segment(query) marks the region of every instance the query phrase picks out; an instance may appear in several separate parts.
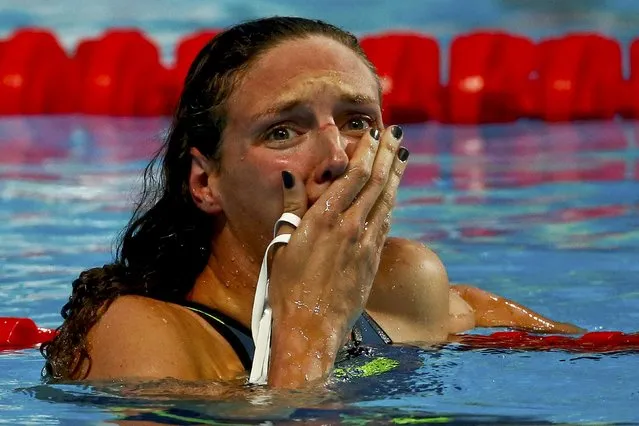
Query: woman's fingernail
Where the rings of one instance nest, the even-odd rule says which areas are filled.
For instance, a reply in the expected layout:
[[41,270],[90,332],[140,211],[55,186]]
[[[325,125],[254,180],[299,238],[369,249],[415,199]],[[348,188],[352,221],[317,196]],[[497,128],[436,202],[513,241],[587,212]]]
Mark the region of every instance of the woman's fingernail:
[[282,178],[284,186],[287,189],[291,189],[294,185],[295,182],[294,177],[290,172],[286,171],[282,171]]
[[376,140],[379,140],[380,136],[380,131],[376,128],[371,128],[370,133],[371,137]]
[[404,147],[400,147],[397,154],[399,160],[403,162],[405,162],[408,158],[410,154],[410,152]]
[[401,127],[397,125],[396,125],[392,127],[391,132],[394,138],[398,140],[402,137],[403,133],[403,131]]

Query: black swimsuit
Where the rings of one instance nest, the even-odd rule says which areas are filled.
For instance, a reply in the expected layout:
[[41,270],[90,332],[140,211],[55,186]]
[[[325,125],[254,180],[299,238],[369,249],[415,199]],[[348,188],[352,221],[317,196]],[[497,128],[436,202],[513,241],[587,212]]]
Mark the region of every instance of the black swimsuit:
[[[218,332],[223,336],[235,351],[246,370],[250,371],[255,349],[250,330],[235,320],[215,310],[194,302],[186,302],[181,305],[201,316]],[[392,340],[383,330],[365,311],[357,321],[351,333],[351,339],[344,349],[338,354],[337,362],[345,360],[362,352],[362,345],[370,345],[391,344]]]

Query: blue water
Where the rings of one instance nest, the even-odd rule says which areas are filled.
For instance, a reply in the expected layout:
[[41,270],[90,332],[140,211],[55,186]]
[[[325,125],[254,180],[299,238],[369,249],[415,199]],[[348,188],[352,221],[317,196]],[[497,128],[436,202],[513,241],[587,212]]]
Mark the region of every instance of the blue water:
[[[591,330],[637,331],[639,326],[639,149],[636,122],[608,122],[556,124],[521,122],[515,124],[475,127],[445,126],[432,123],[406,127],[406,142],[413,155],[399,195],[392,233],[417,239],[434,248],[442,258],[452,281],[473,283],[516,300],[559,320],[574,322]],[[225,418],[238,423],[313,421],[318,423],[371,424],[432,419],[470,423],[611,422],[639,423],[639,354],[579,354],[563,352],[460,351],[453,347],[435,351],[395,347],[376,352],[400,361],[398,369],[372,378],[354,378],[331,385],[330,393],[311,397],[246,394],[204,401],[191,398],[139,398],[120,385],[97,389],[78,386],[51,386],[40,383],[42,359],[37,350],[0,352],[0,424],[94,424],[122,418],[177,422],[189,418],[210,424]],[[83,269],[110,261],[113,240],[128,218],[141,171],[165,130],[166,121],[75,117],[41,118],[0,118],[0,316],[25,316],[48,328],[60,325],[59,309],[68,296],[72,279]],[[459,2],[440,0],[322,2],[221,0],[76,2],[71,0],[45,1],[0,0],[0,38],[22,25],[52,27],[70,51],[80,38],[92,36],[111,26],[135,26],[144,29],[160,44],[166,63],[170,63],[175,42],[181,36],[202,27],[222,27],[244,19],[271,14],[291,14],[323,18],[361,34],[392,28],[413,28],[435,35],[444,45],[456,34],[479,28],[499,28],[537,38],[578,30],[593,30],[614,36],[625,44],[638,35],[639,3],[632,0],[586,1],[481,1],[460,9]]]

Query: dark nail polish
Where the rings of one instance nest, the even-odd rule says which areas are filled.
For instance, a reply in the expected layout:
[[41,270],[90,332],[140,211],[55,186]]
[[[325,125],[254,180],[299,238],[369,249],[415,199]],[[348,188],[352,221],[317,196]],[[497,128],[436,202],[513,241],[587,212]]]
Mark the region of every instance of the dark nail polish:
[[391,132],[394,138],[398,140],[402,137],[403,133],[403,131],[401,127],[396,125],[391,129]]
[[404,147],[400,147],[398,151],[397,155],[400,161],[405,162],[408,158],[410,154],[410,152]]
[[294,177],[290,172],[286,171],[282,171],[282,177],[283,183],[285,188],[290,189],[294,186]]
[[376,140],[379,140],[380,136],[380,131],[376,128],[371,128],[370,133],[371,137]]

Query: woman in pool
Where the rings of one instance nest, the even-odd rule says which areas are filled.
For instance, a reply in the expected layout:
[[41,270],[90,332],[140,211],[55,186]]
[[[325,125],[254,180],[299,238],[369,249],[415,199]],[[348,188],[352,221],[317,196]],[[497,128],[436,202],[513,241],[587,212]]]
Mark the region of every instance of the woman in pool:
[[[190,70],[164,149],[146,170],[143,196],[123,237],[115,263],[83,272],[73,284],[72,296],[61,312],[65,320],[56,339],[43,347],[49,377],[68,379],[161,378],[229,380],[247,373],[253,352],[249,329],[261,262],[278,218],[286,211],[303,219],[297,228],[285,223],[277,232],[292,234],[289,243],[273,252],[268,297],[272,311],[269,386],[298,387],[327,378],[343,346],[351,340],[436,343],[448,340],[449,335],[479,326],[506,326],[542,332],[579,333],[578,327],[549,320],[511,301],[470,286],[450,286],[443,265],[434,253],[419,243],[387,237],[395,194],[410,153],[401,146],[402,129],[382,124],[380,85],[374,69],[352,35],[325,23],[298,18],[270,18],[241,24],[218,35],[199,53]],[[161,160],[161,173],[156,177],[154,165]]]

